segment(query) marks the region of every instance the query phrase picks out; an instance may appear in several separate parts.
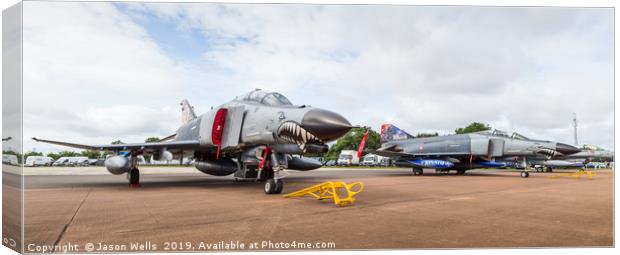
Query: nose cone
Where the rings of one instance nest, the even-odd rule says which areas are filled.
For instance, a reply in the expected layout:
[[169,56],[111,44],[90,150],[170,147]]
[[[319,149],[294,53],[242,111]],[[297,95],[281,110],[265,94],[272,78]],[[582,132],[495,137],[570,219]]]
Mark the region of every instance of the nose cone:
[[302,121],[301,126],[318,138],[325,142],[331,141],[337,139],[347,133],[352,127],[350,123],[342,116],[336,113],[330,111],[319,109],[313,109],[304,114]]
[[562,143],[557,143],[556,146],[556,151],[557,151],[565,155],[569,155],[577,153],[581,151],[580,149],[574,146]]

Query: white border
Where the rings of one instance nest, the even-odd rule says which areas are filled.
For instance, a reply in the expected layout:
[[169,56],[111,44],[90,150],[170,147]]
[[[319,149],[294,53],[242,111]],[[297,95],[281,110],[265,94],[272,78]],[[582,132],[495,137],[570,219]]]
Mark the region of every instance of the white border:
[[[212,1],[149,0],[148,2],[215,2],[238,3],[295,3],[318,4],[383,4],[406,5],[468,5],[491,6],[543,6],[566,7],[617,7],[619,3],[609,0],[593,0],[589,1],[567,0],[497,0],[493,1],[489,0],[413,0],[406,1],[402,0],[386,0],[382,1],[374,0],[287,0],[258,1],[256,0],[234,1],[226,0]],[[465,255],[476,254],[494,255],[499,254],[512,254],[516,255],[527,254],[559,254],[563,255],[568,254],[614,254],[619,251],[614,252],[615,248],[588,248],[562,249],[547,248],[543,249],[470,249],[448,250],[389,250],[367,251],[339,251],[317,252],[313,251],[307,252],[303,252],[303,254],[375,254],[379,253],[402,254],[431,254],[435,255],[452,254],[463,254]],[[614,244],[618,244],[618,238],[615,232],[615,224],[618,220],[617,209],[617,192],[614,188]],[[14,0],[1,0],[0,6],[3,10],[19,2]],[[614,46],[616,46],[618,41],[618,21],[614,19]],[[614,135],[615,134],[619,127],[617,118],[615,118],[618,108],[614,100]],[[0,249],[1,254],[17,254],[3,246]],[[281,255],[289,252],[261,252],[256,254],[266,254],[264,255],[276,254]],[[237,254],[241,255],[254,254],[249,252],[225,253],[228,254]],[[618,175],[614,175],[614,187],[619,178]],[[614,89],[614,98],[618,98],[618,91]],[[614,146],[618,144],[615,135],[614,136]],[[615,65],[615,73],[618,73],[618,67]],[[178,253],[157,253],[160,254],[180,254]],[[139,2],[135,0],[126,0],[132,2]],[[0,29],[2,24],[0,18]],[[613,151],[618,151],[616,147]]]

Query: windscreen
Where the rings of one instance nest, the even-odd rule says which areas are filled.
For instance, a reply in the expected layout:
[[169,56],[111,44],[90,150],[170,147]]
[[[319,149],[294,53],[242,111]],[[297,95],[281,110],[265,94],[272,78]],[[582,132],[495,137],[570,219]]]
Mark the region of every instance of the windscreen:
[[286,97],[279,93],[273,92],[269,92],[261,90],[255,90],[251,92],[244,95],[240,97],[242,101],[253,102],[259,103],[265,105],[275,106],[290,105],[294,105]]

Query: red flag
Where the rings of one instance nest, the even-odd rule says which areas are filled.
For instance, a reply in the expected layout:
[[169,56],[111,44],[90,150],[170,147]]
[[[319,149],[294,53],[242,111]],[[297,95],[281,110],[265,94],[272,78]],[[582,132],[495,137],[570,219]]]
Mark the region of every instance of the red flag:
[[369,133],[369,130],[367,130],[364,135],[362,140],[361,141],[358,149],[358,153],[357,154],[358,158],[362,156],[362,152],[365,145],[365,143]]

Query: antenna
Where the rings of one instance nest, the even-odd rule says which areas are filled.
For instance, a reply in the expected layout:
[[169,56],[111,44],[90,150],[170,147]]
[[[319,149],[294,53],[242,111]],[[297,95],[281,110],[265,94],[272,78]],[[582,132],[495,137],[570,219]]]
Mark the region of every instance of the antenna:
[[577,129],[577,120],[576,113],[573,113],[573,120],[574,136],[574,142],[575,146],[578,146],[578,142]]

